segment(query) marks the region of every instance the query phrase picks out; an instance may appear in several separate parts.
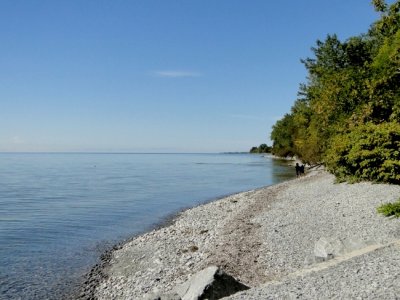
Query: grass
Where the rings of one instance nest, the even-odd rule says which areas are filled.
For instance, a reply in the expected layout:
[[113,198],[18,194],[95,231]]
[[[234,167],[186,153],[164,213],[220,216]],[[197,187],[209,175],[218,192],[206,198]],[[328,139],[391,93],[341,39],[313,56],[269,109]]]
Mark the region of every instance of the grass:
[[380,213],[388,217],[393,217],[391,216],[398,218],[400,217],[400,199],[395,202],[391,203],[387,203],[382,205],[377,208],[378,213]]

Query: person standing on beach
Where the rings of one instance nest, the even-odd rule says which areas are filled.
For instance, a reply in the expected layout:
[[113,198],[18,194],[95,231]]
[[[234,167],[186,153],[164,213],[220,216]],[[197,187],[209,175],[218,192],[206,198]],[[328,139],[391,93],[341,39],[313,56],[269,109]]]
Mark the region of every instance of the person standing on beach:
[[296,175],[298,178],[301,174],[301,166],[300,168],[299,163],[296,163],[295,169],[296,171]]
[[302,164],[300,167],[300,174],[302,177],[305,173],[305,166]]

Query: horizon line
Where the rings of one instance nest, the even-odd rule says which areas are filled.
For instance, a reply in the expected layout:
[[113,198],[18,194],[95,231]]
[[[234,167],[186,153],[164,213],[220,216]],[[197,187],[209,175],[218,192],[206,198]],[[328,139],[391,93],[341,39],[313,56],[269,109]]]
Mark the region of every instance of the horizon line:
[[242,151],[231,151],[209,152],[121,152],[113,152],[93,151],[0,151],[0,154],[240,154],[248,153],[250,152]]

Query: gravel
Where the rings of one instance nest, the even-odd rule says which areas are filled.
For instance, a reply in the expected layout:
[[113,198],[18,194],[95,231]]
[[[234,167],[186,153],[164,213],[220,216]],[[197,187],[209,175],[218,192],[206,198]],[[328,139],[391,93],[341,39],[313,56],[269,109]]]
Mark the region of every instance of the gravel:
[[350,260],[333,265],[329,268],[310,273],[303,276],[285,278],[280,282],[265,285],[249,290],[249,292],[242,292],[227,298],[233,300],[244,299],[248,300],[271,299],[400,299],[400,249],[399,244],[383,247],[363,255],[357,256]]
[[[269,187],[233,195],[217,201],[190,209],[180,214],[172,225],[142,235],[112,252],[110,260],[103,272],[105,276],[97,285],[95,296],[99,299],[142,299],[146,294],[171,291],[176,285],[184,282],[193,274],[211,265],[218,265],[226,272],[252,288],[245,292],[236,294],[227,299],[317,299],[347,298],[372,299],[395,299],[400,293],[400,247],[396,242],[400,237],[400,220],[382,217],[376,213],[376,207],[383,203],[397,200],[400,196],[400,186],[368,183],[348,184],[334,184],[333,176],[323,171],[314,171],[303,177]],[[314,255],[314,245],[321,238],[355,244],[350,254],[346,253],[327,262],[319,262]]]

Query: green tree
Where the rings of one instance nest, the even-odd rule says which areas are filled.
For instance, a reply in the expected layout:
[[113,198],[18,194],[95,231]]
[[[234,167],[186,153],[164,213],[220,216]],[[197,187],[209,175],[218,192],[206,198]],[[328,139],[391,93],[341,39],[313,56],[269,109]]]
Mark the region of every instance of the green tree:
[[250,149],[250,153],[270,153],[272,149],[272,147],[271,147],[264,143],[265,144],[262,144],[258,147],[253,147]]
[[256,146],[252,147],[250,150],[250,153],[259,153],[258,147],[254,147]]
[[[273,153],[283,156],[295,155],[307,162],[325,162],[331,171],[341,177],[392,182],[397,182],[397,175],[399,158],[395,149],[398,145],[396,132],[400,118],[400,0],[389,6],[382,0],[373,0],[373,5],[381,14],[379,20],[372,24],[367,34],[351,37],[345,41],[340,41],[336,35],[328,35],[324,41],[318,40],[312,49],[314,56],[302,60],[308,72],[307,82],[301,85],[297,99],[292,107],[291,112],[287,114],[272,127]],[[367,141],[372,147],[368,152],[362,147]]]
[[370,123],[356,127],[348,133],[336,136],[332,142],[332,146],[327,152],[327,166],[339,179],[352,181],[365,180],[400,184],[400,124],[396,122],[387,122],[380,124],[376,124]]
[[271,136],[272,141],[273,139],[272,153],[276,155],[284,157],[291,156],[295,155],[293,138],[295,129],[294,130],[293,116],[290,114],[286,114],[282,119],[276,122],[272,129]]

